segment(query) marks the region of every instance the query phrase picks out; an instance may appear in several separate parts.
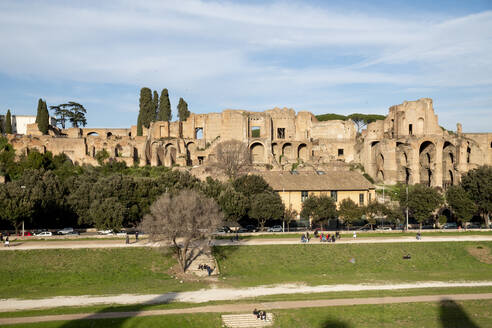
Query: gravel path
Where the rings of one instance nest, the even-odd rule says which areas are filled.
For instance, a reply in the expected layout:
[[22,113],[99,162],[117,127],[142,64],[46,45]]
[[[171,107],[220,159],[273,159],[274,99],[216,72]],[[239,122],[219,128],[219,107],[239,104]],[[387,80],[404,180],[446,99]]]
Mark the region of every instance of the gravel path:
[[[68,248],[72,249],[83,248],[109,248],[132,247],[152,247],[157,245],[148,243],[144,240],[137,243],[133,242],[126,245],[124,240],[74,240],[72,241],[30,241],[26,242],[20,241],[13,241],[10,247],[0,247],[0,251],[19,250],[46,249],[57,249]],[[382,237],[344,238],[339,240],[334,244],[371,243],[388,243],[425,242],[447,242],[470,241],[492,241],[492,235],[477,235],[455,236],[425,236],[419,241],[414,237]],[[212,243],[217,246],[221,246],[240,245],[244,246],[251,245],[278,245],[301,244],[299,238],[274,238],[270,239],[258,239],[242,240],[238,242],[232,242],[227,239],[216,240]],[[309,244],[320,244],[319,240],[313,238]],[[332,243],[322,243],[329,247]]]
[[229,288],[202,289],[197,291],[157,294],[126,294],[107,296],[64,296],[41,299],[30,300],[20,299],[0,299],[0,312],[67,306],[85,306],[107,304],[118,304],[122,305],[133,304],[154,304],[172,302],[182,302],[199,303],[211,301],[216,301],[235,300],[263,296],[285,294],[312,293],[354,291],[388,290],[405,289],[430,288],[463,287],[471,287],[492,286],[492,281],[468,282],[447,282],[426,281],[421,282],[394,284],[350,284],[328,285],[309,286],[297,284],[287,284],[271,286],[261,286],[239,289]]
[[174,314],[207,313],[223,313],[236,312],[251,313],[253,309],[257,308],[269,311],[279,309],[291,309],[353,305],[386,304],[424,302],[438,302],[448,300],[458,301],[469,300],[483,300],[492,299],[492,293],[485,293],[481,294],[461,294],[410,296],[398,297],[353,298],[347,299],[323,300],[289,301],[241,304],[217,305],[178,309],[154,310],[135,312],[110,312],[55,315],[27,317],[11,318],[0,318],[0,325],[7,324],[13,324],[56,321],[62,320],[67,321],[85,319],[97,319],[120,318],[137,317]]

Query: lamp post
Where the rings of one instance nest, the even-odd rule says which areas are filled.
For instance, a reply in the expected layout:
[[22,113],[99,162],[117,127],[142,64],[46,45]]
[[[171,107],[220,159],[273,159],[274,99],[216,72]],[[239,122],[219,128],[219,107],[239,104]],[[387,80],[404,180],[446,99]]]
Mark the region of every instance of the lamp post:
[[406,231],[408,231],[408,184],[406,187]]
[[[22,222],[22,233],[21,235],[23,239],[24,237],[25,230],[24,227],[24,219]],[[23,186],[22,184],[21,189],[25,190],[26,186],[24,184]]]

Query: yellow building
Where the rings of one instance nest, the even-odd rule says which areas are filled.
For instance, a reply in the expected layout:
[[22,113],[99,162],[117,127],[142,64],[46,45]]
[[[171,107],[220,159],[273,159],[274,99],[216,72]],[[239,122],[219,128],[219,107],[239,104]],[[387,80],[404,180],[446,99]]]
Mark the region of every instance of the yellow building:
[[266,181],[280,196],[286,208],[296,210],[299,214],[302,209],[302,202],[310,195],[317,195],[324,194],[334,198],[338,206],[343,199],[350,198],[359,206],[363,206],[376,199],[375,194],[375,186],[359,173],[354,171],[328,171],[306,172],[271,171],[269,172],[262,172],[261,175]]

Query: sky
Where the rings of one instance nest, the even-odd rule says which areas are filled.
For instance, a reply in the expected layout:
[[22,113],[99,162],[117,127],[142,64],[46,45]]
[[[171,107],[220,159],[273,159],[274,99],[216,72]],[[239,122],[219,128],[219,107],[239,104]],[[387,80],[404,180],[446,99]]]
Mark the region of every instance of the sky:
[[465,132],[492,132],[492,0],[434,1],[240,1],[171,0],[153,1],[118,0],[114,1],[48,1],[2,0],[0,4],[0,114],[10,110],[17,115],[35,115],[38,98],[46,99],[48,106],[74,101],[85,105],[89,127],[128,127],[137,123],[139,91],[144,86],[159,91],[168,88],[175,120],[178,98],[183,97],[193,113],[219,112],[225,109],[242,109],[258,111],[281,107],[310,111],[315,114],[331,113],[348,114],[356,112],[386,114],[390,106],[425,97],[432,98],[441,125],[454,131],[460,121]]

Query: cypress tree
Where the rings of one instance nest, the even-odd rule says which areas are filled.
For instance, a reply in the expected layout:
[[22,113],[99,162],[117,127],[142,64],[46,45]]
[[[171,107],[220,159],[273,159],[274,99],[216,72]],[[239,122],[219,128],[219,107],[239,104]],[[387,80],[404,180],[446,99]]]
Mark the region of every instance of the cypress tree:
[[38,127],[40,131],[44,134],[48,134],[49,124],[49,113],[48,111],[46,102],[40,99],[42,103],[41,102],[41,107],[39,110],[39,118],[37,121]]
[[140,108],[139,117],[140,115],[141,124],[147,128],[149,128],[150,124],[153,120],[153,117],[155,117],[155,109],[153,109],[153,106],[152,91],[148,88],[145,87],[141,89],[139,102]]
[[141,114],[138,115],[137,124],[137,136],[142,136],[143,134],[143,132],[141,120]]
[[8,109],[6,116],[5,128],[5,132],[8,134],[12,134],[12,130],[11,115],[10,109]]
[[155,122],[158,116],[158,112],[159,108],[158,109],[159,101],[159,97],[157,91],[154,90],[153,93],[153,97],[152,101],[153,107],[153,114],[152,121]]
[[3,119],[0,115],[0,134],[3,134],[4,132],[4,123],[3,125],[4,121]]
[[40,98],[38,101],[37,113],[35,123],[38,123],[39,125],[39,122],[41,114],[43,104],[43,100]]
[[178,107],[177,105],[179,120],[182,121],[187,121],[185,120],[189,117],[190,113],[188,109],[188,104],[182,99],[184,98],[180,98],[179,100]]
[[162,90],[160,99],[159,108],[159,113],[158,120],[161,121],[165,121],[169,122],[172,118],[171,106],[168,93],[168,91],[166,88]]

